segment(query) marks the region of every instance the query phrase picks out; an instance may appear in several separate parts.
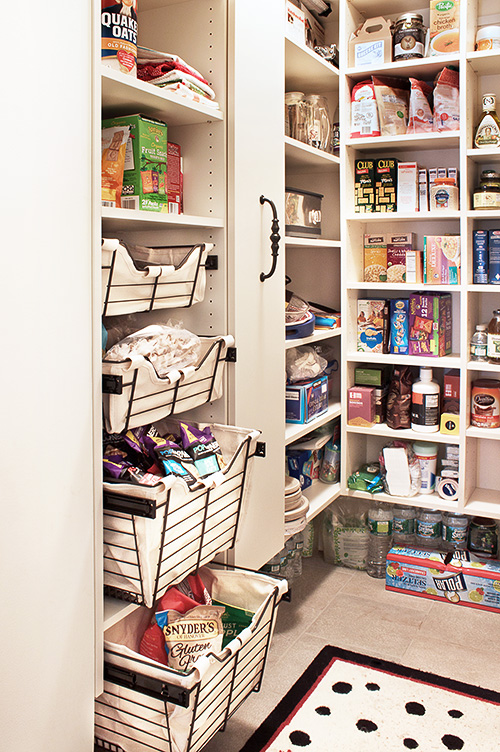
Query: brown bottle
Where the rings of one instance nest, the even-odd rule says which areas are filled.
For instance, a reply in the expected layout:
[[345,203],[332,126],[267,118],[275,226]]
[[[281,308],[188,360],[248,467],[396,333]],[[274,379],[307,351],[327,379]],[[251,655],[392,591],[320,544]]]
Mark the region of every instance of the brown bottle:
[[493,310],[493,316],[488,325],[488,334],[487,355],[490,363],[500,365],[500,309]]

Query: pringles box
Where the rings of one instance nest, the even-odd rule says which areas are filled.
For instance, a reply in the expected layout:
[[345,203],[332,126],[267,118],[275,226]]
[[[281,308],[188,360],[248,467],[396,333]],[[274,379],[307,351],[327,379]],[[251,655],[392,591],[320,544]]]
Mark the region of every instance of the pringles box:
[[452,343],[452,302],[450,293],[411,293],[409,300],[409,355],[415,355],[441,357],[451,353]]

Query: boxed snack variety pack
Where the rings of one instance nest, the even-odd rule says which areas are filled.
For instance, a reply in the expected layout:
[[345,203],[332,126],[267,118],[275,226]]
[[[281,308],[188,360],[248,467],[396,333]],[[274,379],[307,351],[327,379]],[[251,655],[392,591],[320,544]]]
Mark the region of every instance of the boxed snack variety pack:
[[391,158],[384,158],[375,160],[375,212],[395,212],[397,209],[397,190],[398,160]]
[[167,178],[167,125],[161,121],[150,118],[140,114],[117,117],[103,121],[103,127],[130,126],[130,135],[127,144],[123,182],[121,204],[122,208],[168,213]]
[[460,235],[444,235],[440,236],[424,236],[424,283],[429,284],[459,284],[461,280],[461,270]]
[[384,353],[384,345],[388,323],[388,308],[386,300],[358,300],[357,335],[357,350],[361,352]]
[[409,594],[458,605],[496,612],[500,612],[500,561],[491,559],[481,559],[468,551],[455,551],[451,553],[396,547],[391,548],[387,557],[386,582],[386,590]]
[[452,302],[450,293],[411,293],[409,301],[409,354],[441,357],[451,353],[452,326]]
[[315,379],[298,383],[291,384],[287,384],[285,393],[286,401],[286,422],[291,423],[307,423],[315,417],[320,415],[327,411],[328,407],[328,379],[326,375],[322,375]]

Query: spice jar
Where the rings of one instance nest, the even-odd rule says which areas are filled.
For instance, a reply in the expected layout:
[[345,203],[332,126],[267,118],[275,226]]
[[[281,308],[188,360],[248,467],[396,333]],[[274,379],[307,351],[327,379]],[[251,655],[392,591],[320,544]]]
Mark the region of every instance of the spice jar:
[[483,170],[481,174],[479,186],[474,190],[473,197],[473,209],[496,209],[500,208],[500,173],[490,170]]
[[396,61],[424,57],[425,37],[426,30],[423,24],[423,19],[422,15],[416,13],[408,12],[402,14],[397,18],[393,27],[393,60]]
[[453,178],[437,178],[431,187],[430,192],[430,206],[431,210],[439,210],[443,209],[454,210],[459,210],[459,190]]

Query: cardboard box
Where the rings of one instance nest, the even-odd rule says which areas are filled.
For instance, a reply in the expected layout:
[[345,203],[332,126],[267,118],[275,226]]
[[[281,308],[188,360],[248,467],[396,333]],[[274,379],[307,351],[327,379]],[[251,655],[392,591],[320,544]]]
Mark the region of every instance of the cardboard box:
[[398,160],[391,158],[376,159],[375,168],[375,212],[395,212],[397,209],[397,170]]
[[418,174],[419,205],[419,212],[429,212],[429,185],[427,171],[424,167],[424,169],[419,169]]
[[357,350],[361,352],[384,353],[384,334],[387,327],[387,308],[385,300],[358,300],[357,335]]
[[308,423],[315,417],[320,415],[327,411],[328,407],[328,379],[326,375],[310,381],[287,385],[285,393],[286,399],[286,422],[291,423]]
[[473,284],[488,284],[488,230],[477,229],[473,231]]
[[355,368],[355,386],[371,386],[381,388],[388,384],[390,379],[387,366],[359,366]]
[[160,121],[139,114],[108,119],[103,121],[103,127],[126,125],[130,125],[130,136],[127,146],[122,193],[122,208],[168,213],[167,178],[167,125]]
[[489,284],[500,284],[500,230],[488,230],[488,269],[489,267],[488,280]]
[[390,352],[393,354],[409,354],[409,299],[391,299],[390,304]]
[[441,236],[424,236],[424,283],[429,284],[459,284],[461,280],[461,270],[460,235],[445,235]]
[[364,282],[387,282],[387,248],[385,235],[381,234],[365,234],[364,239]]
[[481,559],[468,551],[455,551],[448,564],[448,553],[444,552],[421,550],[395,546],[389,552],[387,558],[386,581],[386,589],[462,606],[495,612],[500,612],[500,561],[491,559]]
[[375,388],[366,386],[356,386],[348,389],[347,421],[348,425],[356,426],[369,427],[375,423]]
[[414,212],[418,211],[419,202],[418,173],[418,166],[416,162],[400,162],[398,165],[397,190],[397,212]]
[[355,212],[360,213],[373,212],[375,207],[375,175],[374,160],[370,159],[357,159],[355,162],[355,199],[354,204]]
[[430,12],[429,35],[430,40],[429,51],[430,56],[446,54],[459,53],[459,44],[460,4],[460,0],[430,0]]
[[427,294],[411,293],[409,301],[409,323],[410,327],[409,340],[409,355],[415,355],[441,357],[451,353],[452,326],[452,302],[450,293],[431,293]]
[[364,24],[351,35],[349,42],[348,55],[349,53],[349,67],[362,68],[375,68],[383,63],[392,61],[392,45],[391,22],[382,17],[367,19]]
[[389,282],[402,283],[406,281],[406,252],[414,249],[416,242],[416,234],[411,232],[407,233],[390,234],[386,235],[387,241],[387,279]]
[[168,142],[167,147],[167,181],[168,211],[172,214],[179,214],[183,212],[183,185],[182,166],[181,147],[177,144]]
[[[442,410],[440,418],[440,433],[451,435],[457,435],[459,432],[460,391],[460,373],[456,371],[445,370],[443,378],[443,391]],[[451,460],[441,460],[442,466],[450,466]],[[452,461],[458,465],[458,458]],[[441,473],[442,477],[447,477]]]
[[302,4],[302,11],[304,15],[305,45],[312,49],[316,46],[321,46],[325,44],[325,29],[317,19]]
[[303,9],[294,3],[289,0],[286,1],[286,36],[293,41],[301,45],[305,46],[305,14]]
[[423,283],[423,255],[422,251],[414,250],[407,250],[405,263],[406,267],[405,278],[406,283],[413,284],[419,284]]

